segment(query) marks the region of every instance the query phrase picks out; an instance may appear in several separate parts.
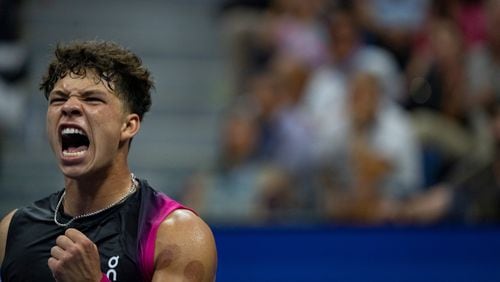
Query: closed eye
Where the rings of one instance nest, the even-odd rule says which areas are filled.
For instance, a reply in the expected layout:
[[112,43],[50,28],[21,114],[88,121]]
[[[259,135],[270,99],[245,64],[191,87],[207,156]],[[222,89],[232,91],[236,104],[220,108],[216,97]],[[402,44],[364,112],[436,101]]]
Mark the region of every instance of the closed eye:
[[90,103],[93,104],[104,103],[104,100],[100,98],[96,97],[87,97],[86,96],[85,101]]
[[49,99],[49,104],[52,105],[56,105],[63,104],[66,100],[66,98],[56,97],[52,98]]

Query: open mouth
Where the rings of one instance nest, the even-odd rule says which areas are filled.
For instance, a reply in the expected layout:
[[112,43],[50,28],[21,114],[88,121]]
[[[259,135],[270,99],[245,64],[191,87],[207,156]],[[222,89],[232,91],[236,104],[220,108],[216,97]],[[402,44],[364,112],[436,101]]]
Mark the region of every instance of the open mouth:
[[72,127],[68,127],[61,130],[61,136],[62,152],[63,156],[68,157],[77,157],[81,156],[88,150],[90,143],[89,139],[84,131],[80,129]]

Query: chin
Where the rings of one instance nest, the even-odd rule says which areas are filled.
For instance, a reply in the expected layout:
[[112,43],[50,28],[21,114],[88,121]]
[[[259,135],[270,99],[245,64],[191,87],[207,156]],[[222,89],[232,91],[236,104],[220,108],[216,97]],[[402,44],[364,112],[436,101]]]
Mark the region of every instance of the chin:
[[89,174],[89,170],[86,168],[81,167],[71,166],[60,165],[59,168],[64,177],[74,179],[78,179],[84,177],[84,176]]
[[85,175],[85,173],[83,173],[71,170],[61,169],[61,172],[65,178],[76,179],[78,179]]

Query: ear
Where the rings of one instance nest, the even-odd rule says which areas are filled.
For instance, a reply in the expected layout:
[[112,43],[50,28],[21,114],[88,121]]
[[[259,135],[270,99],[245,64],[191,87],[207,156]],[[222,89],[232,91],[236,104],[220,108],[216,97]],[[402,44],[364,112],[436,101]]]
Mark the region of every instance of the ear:
[[131,139],[136,135],[140,128],[140,124],[141,122],[139,117],[137,114],[133,113],[134,114],[128,114],[126,117],[121,129],[121,141],[127,141]]

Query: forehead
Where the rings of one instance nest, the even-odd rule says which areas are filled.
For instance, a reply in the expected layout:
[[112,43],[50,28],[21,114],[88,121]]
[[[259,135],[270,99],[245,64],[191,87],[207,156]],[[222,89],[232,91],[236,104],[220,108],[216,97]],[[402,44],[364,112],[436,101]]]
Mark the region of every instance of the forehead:
[[88,70],[84,75],[79,75],[72,73],[67,74],[56,82],[53,89],[51,93],[56,91],[66,93],[77,93],[89,91],[97,91],[111,94],[115,94],[115,91],[110,87],[114,88],[113,84],[106,81],[102,79],[93,72]]

